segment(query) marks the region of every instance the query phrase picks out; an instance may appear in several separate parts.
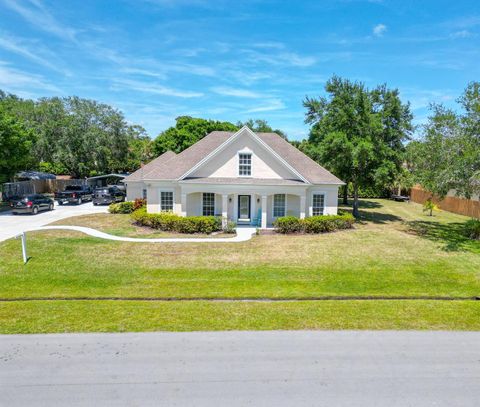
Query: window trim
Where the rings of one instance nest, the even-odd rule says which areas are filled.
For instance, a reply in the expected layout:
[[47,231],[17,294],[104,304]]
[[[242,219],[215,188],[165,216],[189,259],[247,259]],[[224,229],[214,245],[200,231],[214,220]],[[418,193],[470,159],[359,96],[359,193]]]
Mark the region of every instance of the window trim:
[[172,208],[171,212],[174,213],[175,213],[175,202],[176,204],[175,197],[175,193],[174,189],[159,189],[159,211],[162,212],[170,212],[170,210],[163,210],[162,205],[162,198],[161,196],[162,192],[171,192],[172,194]]
[[284,210],[284,214],[283,216],[287,216],[287,209],[288,205],[287,200],[287,193],[276,193],[272,195],[272,218],[276,219],[282,216],[275,216],[275,195],[284,195],[285,199],[284,201],[285,203]]
[[[215,216],[216,204],[216,193],[212,192],[202,192],[202,216]],[[205,194],[212,194],[213,196],[213,213],[210,215],[205,215],[205,203],[204,198]]]
[[[326,209],[326,205],[327,193],[324,191],[312,191],[311,200],[311,211],[310,216],[318,216],[325,215]],[[314,215],[314,196],[317,195],[322,195],[323,197],[323,214],[319,215]]]
[[[238,177],[240,177],[251,178],[252,176],[253,170],[252,172],[253,167],[252,162],[253,157],[253,153],[249,150],[245,150],[243,151],[238,151],[237,154],[237,173]],[[240,173],[240,156],[242,155],[249,155],[250,157],[250,173],[249,175],[245,175]],[[241,165],[245,165],[247,164],[243,164]]]

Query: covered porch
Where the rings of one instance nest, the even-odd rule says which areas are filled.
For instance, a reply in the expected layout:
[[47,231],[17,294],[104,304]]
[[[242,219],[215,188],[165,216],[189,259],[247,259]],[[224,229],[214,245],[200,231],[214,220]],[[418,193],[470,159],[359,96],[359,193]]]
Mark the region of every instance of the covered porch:
[[218,216],[225,220],[235,221],[239,226],[244,225],[258,227],[264,229],[272,226],[273,222],[279,217],[286,216],[294,216],[300,218],[326,214],[333,215],[337,213],[338,191],[338,185],[312,185],[296,183],[285,183],[260,185],[252,183],[248,184],[207,182],[203,178],[202,182],[180,181],[175,184],[163,182],[152,182],[145,185],[147,189],[147,210],[150,214],[165,211],[171,211],[181,216]]
[[304,218],[306,214],[306,187],[291,188],[267,186],[260,188],[243,185],[180,185],[180,197],[179,214],[183,216],[220,216],[224,219],[236,222],[238,226],[245,225],[258,227],[264,229],[271,226],[276,218],[284,216],[292,216]]

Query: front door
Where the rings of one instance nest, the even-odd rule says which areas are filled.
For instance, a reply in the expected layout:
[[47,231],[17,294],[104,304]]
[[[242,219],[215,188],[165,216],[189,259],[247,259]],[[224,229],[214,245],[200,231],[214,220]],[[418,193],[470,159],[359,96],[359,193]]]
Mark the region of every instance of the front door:
[[244,221],[250,220],[250,204],[251,196],[249,195],[239,195],[238,198],[238,220],[246,220]]

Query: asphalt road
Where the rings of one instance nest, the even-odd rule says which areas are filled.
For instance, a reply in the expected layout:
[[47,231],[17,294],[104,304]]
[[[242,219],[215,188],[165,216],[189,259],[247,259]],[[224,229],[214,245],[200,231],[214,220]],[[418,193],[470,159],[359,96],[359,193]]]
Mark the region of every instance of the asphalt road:
[[480,398],[480,333],[456,332],[429,332],[311,331],[279,332],[262,332],[99,334],[25,335],[0,336],[0,405],[5,406],[293,406],[440,406],[458,407],[478,406]]
[[52,211],[44,211],[40,212],[36,215],[24,214],[18,215],[14,215],[9,211],[0,213],[0,242],[11,238],[25,230],[45,225],[68,217],[96,213],[103,213],[107,212],[108,206],[95,206],[90,202],[79,205],[65,205],[59,206],[55,201],[55,209]]

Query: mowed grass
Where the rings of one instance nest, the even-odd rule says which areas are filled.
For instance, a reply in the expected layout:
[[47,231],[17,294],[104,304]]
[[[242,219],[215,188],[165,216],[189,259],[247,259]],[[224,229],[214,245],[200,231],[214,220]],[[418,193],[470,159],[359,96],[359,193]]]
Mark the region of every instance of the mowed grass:
[[[10,240],[0,244],[0,298],[85,298],[108,297],[133,298],[165,297],[174,298],[294,298],[302,299],[326,296],[474,297],[480,295],[480,242],[464,238],[461,226],[468,218],[442,211],[431,217],[424,215],[420,205],[380,200],[363,200],[362,205],[362,221],[352,230],[322,235],[260,235],[245,243],[169,244],[113,242],[90,237],[74,232],[53,231],[28,233],[29,264],[22,265],[20,241]],[[238,329],[301,329],[346,328],[397,329],[479,329],[480,301],[362,301],[244,303],[195,301],[191,302],[79,301],[58,302],[26,301],[0,304],[0,332],[29,332],[153,330]],[[117,215],[91,215],[67,220],[71,224],[94,227],[105,230],[115,228]],[[117,231],[132,227],[121,217]],[[98,304],[99,312],[92,312]]]
[[261,302],[234,302],[182,301],[164,302],[136,301],[32,301],[9,303],[0,303],[0,332],[5,334],[22,333],[105,332],[178,331],[221,330],[367,329],[378,330],[382,329],[451,330],[480,330],[480,304],[472,301],[376,301],[361,300],[359,301],[306,301],[265,303]]

